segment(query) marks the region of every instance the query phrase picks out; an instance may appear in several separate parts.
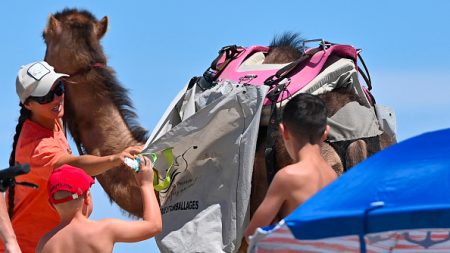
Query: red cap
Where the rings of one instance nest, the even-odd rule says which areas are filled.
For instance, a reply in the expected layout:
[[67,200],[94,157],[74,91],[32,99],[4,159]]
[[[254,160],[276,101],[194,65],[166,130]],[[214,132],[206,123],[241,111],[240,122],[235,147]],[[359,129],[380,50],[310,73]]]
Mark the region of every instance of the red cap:
[[[62,203],[73,200],[78,198],[88,191],[92,184],[96,183],[95,182],[92,177],[85,173],[82,169],[68,165],[63,165],[52,172],[48,181],[48,189],[49,201],[54,204]],[[66,191],[72,193],[72,195],[62,199],[55,199],[54,194],[59,191]]]

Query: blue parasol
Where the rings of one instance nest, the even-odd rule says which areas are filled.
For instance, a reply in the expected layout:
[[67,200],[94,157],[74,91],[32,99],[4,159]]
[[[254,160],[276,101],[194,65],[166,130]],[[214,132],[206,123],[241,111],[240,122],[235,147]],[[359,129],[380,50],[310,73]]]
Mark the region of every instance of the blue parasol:
[[[385,149],[356,166],[311,198],[287,217],[276,227],[258,231],[253,244],[254,249],[258,249],[258,244],[273,246],[278,242],[275,238],[284,238],[279,234],[285,234],[284,239],[292,238],[300,251],[302,246],[313,245],[315,250],[307,252],[331,252],[319,250],[322,246],[329,250],[338,246],[348,246],[347,251],[354,252],[390,252],[377,249],[382,244],[390,250],[396,245],[421,252],[450,252],[449,232],[450,224],[450,128],[420,135],[401,142]],[[395,238],[395,243],[387,242],[389,238]],[[339,238],[346,239],[339,243]]]

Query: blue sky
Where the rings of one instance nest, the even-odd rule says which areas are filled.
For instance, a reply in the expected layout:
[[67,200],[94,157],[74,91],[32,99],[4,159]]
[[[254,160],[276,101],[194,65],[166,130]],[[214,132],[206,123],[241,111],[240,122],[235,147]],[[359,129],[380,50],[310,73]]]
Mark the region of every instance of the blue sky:
[[[19,111],[18,100],[15,91],[15,78],[20,65],[44,58],[45,48],[41,35],[49,14],[60,11],[66,7],[88,9],[99,19],[107,15],[109,19],[109,29],[102,41],[109,65],[116,70],[118,79],[129,91],[137,111],[141,125],[151,131],[171,100],[191,77],[202,74],[222,46],[233,44],[245,46],[256,45],[268,45],[274,36],[287,31],[299,32],[307,39],[323,38],[332,42],[350,44],[363,49],[363,55],[373,80],[373,93],[378,103],[392,107],[396,111],[398,136],[400,140],[425,132],[450,127],[450,18],[448,14],[450,1],[369,1],[336,1],[326,0],[317,2],[291,1],[134,1],[42,1],[0,1],[0,57],[0,84],[3,89],[0,110],[2,121],[0,127],[0,167],[7,167],[13,137]],[[124,218],[117,206],[111,204],[98,184],[94,188],[94,219],[113,217]],[[114,252],[158,252],[153,239],[141,243],[117,245]]]

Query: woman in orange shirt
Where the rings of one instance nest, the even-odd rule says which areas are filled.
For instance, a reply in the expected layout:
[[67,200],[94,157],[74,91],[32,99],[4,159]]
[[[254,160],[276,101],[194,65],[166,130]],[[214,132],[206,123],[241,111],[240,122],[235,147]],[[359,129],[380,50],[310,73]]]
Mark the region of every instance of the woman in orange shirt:
[[48,179],[52,171],[62,165],[67,164],[82,168],[90,175],[94,176],[102,173],[110,168],[116,167],[123,163],[126,157],[134,159],[136,154],[141,153],[142,147],[136,146],[127,148],[121,153],[102,157],[90,155],[77,156],[73,155],[63,130],[61,119],[64,113],[64,78],[69,75],[55,72],[53,67],[43,61],[26,64],[20,68],[16,81],[16,90],[20,100],[21,109],[9,163],[11,165],[28,163],[32,168],[28,174],[17,177],[17,181],[25,181],[39,185],[39,190],[27,187],[10,188],[8,195],[8,208],[15,233],[23,253],[34,252],[40,238],[59,223],[59,217],[56,211],[49,205],[46,186]]

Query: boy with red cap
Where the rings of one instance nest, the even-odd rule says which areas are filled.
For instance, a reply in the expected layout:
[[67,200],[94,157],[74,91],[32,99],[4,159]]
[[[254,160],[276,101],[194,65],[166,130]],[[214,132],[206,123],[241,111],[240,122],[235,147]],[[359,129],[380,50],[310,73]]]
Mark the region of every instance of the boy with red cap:
[[125,221],[116,219],[90,220],[89,217],[93,209],[91,194],[89,189],[95,181],[81,169],[68,165],[64,165],[54,171],[51,175],[48,182],[48,187],[49,201],[55,208],[60,215],[61,221],[59,225],[48,233],[40,240],[36,252],[41,253],[64,252],[64,253],[77,252],[112,252],[113,248],[115,242],[135,242],[145,240],[152,237],[161,232],[162,226],[162,222],[160,210],[154,191],[153,184],[153,172],[152,165],[149,159],[145,157],[141,161],[139,173],[135,174],[136,178],[141,189],[143,201],[143,220],[137,221]]

